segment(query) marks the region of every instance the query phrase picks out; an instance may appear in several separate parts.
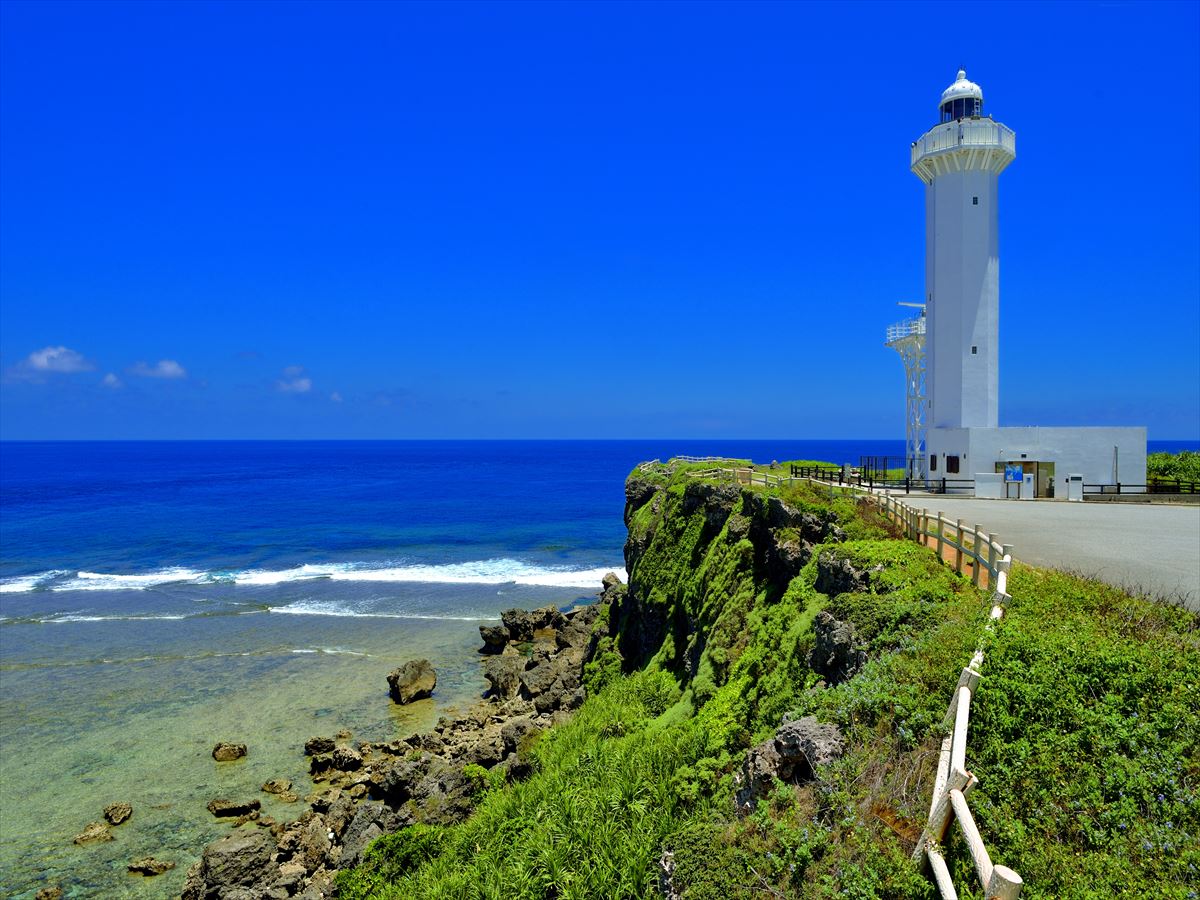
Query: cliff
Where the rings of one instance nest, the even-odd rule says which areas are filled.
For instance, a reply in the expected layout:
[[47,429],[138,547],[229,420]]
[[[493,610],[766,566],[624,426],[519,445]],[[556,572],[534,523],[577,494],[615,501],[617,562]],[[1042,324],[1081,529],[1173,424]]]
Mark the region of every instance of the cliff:
[[[681,897],[757,895],[761,878],[775,890],[794,892],[833,866],[852,861],[856,853],[826,853],[846,831],[811,808],[837,795],[837,767],[870,751],[851,726],[871,728],[879,710],[903,699],[909,729],[928,733],[972,643],[983,600],[970,586],[916,547],[892,539],[885,524],[846,500],[832,500],[805,485],[770,492],[692,475],[697,465],[640,466],[626,482],[627,585],[611,585],[596,619],[582,679],[589,697],[572,720],[553,729],[532,749],[532,777],[486,796],[472,819],[447,834],[436,858],[398,871],[390,862],[410,852],[403,833],[378,842],[359,871],[341,881],[346,896],[489,896],[479,885],[506,885],[504,896],[560,896],[568,884],[587,897],[645,897],[648,891]],[[866,668],[933,631],[944,631],[945,662],[919,674],[901,698],[884,692],[848,696],[841,689],[861,681]],[[911,737],[906,793],[892,820],[916,823],[934,771]],[[885,867],[915,886],[925,883],[907,860],[903,838],[884,828],[891,842]],[[738,848],[748,828],[765,827],[782,809],[805,818],[755,838],[755,851]],[[874,838],[860,848],[878,871]],[[894,670],[885,667],[876,678],[894,680]],[[387,868],[387,888],[376,876]]]

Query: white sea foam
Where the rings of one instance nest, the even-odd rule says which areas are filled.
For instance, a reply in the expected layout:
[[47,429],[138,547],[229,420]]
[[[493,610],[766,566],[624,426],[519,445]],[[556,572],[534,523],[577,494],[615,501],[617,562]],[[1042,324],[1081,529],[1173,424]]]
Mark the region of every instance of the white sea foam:
[[337,655],[345,655],[366,657],[370,654],[360,651],[351,650],[339,647],[322,647],[320,648],[302,648],[292,649],[290,652],[294,654],[314,654]]
[[308,581],[314,578],[335,578],[339,573],[355,567],[356,563],[306,563],[293,569],[249,569],[243,572],[232,572],[225,576],[218,576],[236,584],[265,586],[275,584],[285,584],[291,581]]
[[545,587],[598,589],[605,573],[615,571],[623,580],[627,577],[623,569],[601,568],[577,569],[558,566],[541,566],[506,558],[489,559],[440,565],[379,565],[355,562],[308,564],[280,570],[257,569],[205,572],[179,566],[138,574],[52,571],[0,581],[0,593],[30,592],[47,585],[54,592],[76,591],[143,590],[170,584],[230,584],[249,587],[263,587],[320,579],[336,581],[388,583],[428,583],[498,585],[511,584]]
[[0,593],[20,593],[33,591],[46,582],[53,579],[69,573],[63,571],[56,570],[32,575],[15,577],[0,581]]
[[73,578],[53,586],[52,591],[141,590],[172,583],[198,583],[206,579],[206,573],[181,567],[172,567],[144,574],[115,574],[80,571]]
[[494,620],[496,616],[467,616],[415,614],[394,612],[384,612],[356,609],[335,601],[302,601],[297,603],[270,608],[269,612],[292,615],[305,615],[358,618],[411,619],[423,620],[476,622]]
[[45,624],[82,623],[113,621],[155,621],[159,620],[170,621],[181,620],[189,617],[182,615],[125,615],[103,616],[72,614],[64,614],[36,619],[35,621]]
[[[381,566],[358,563],[307,564],[285,570],[247,570],[213,578],[226,578],[239,585],[265,586],[316,579],[357,582],[476,584],[486,585],[515,583],[530,586],[578,588],[597,588],[610,568],[577,569],[538,566],[504,558],[440,565]],[[624,579],[624,570],[618,569],[618,575]]]
[[423,565],[377,568],[352,568],[332,573],[329,577],[334,580],[385,582],[407,582],[491,585],[513,583],[530,586],[581,588],[599,588],[602,578],[611,568],[599,568],[582,570],[531,565],[510,559],[492,559],[481,561],[440,565]]

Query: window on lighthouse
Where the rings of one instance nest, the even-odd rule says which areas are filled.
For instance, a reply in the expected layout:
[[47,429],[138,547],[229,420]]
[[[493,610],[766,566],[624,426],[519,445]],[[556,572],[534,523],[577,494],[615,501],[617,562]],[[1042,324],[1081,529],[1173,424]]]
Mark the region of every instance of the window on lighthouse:
[[966,97],[948,101],[941,106],[942,116],[942,123],[970,116],[979,116],[981,111],[981,102],[980,98]]

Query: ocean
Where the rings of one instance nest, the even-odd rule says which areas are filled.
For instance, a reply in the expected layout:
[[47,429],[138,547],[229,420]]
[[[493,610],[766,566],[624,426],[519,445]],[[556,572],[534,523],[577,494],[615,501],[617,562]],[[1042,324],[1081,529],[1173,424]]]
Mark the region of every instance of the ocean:
[[[624,477],[640,461],[680,454],[856,462],[861,454],[900,455],[901,440],[829,441],[663,441],[189,442],[0,442],[0,896],[31,897],[41,887],[57,884],[70,896],[153,897],[175,894],[204,844],[229,830],[204,808],[215,797],[261,799],[266,816],[293,819],[304,809],[259,791],[266,779],[288,778],[302,797],[311,791],[301,747],[308,737],[350,730],[358,740],[389,740],[430,726],[446,710],[471,704],[487,686],[477,666],[478,628],[507,608],[590,602],[607,571],[622,571]],[[435,698],[400,708],[389,701],[385,677],[392,668],[414,657],[429,657],[439,674]],[[115,801],[132,802],[134,813],[108,843],[76,847],[71,839]],[[127,874],[127,862],[144,854],[175,862],[177,868],[153,880]],[[218,739],[247,743],[247,759],[217,765],[209,754]],[[1151,449],[1181,449],[1164,441]]]

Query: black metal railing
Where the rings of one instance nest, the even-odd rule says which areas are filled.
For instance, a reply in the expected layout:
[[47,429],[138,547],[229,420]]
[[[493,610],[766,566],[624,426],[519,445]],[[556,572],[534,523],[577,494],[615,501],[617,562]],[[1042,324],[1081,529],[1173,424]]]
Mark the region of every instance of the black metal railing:
[[808,478],[833,484],[858,486],[870,489],[877,488],[904,489],[905,493],[916,491],[943,494],[951,492],[973,492],[975,479],[941,478],[920,479],[905,477],[896,478],[876,477],[876,470],[849,469],[798,465],[792,464],[791,469],[791,478]]
[[1200,493],[1200,482],[1188,481],[1177,479],[1153,479],[1146,484],[1136,484],[1120,482],[1113,484],[1083,484],[1084,495],[1158,494],[1163,495],[1187,495]]

